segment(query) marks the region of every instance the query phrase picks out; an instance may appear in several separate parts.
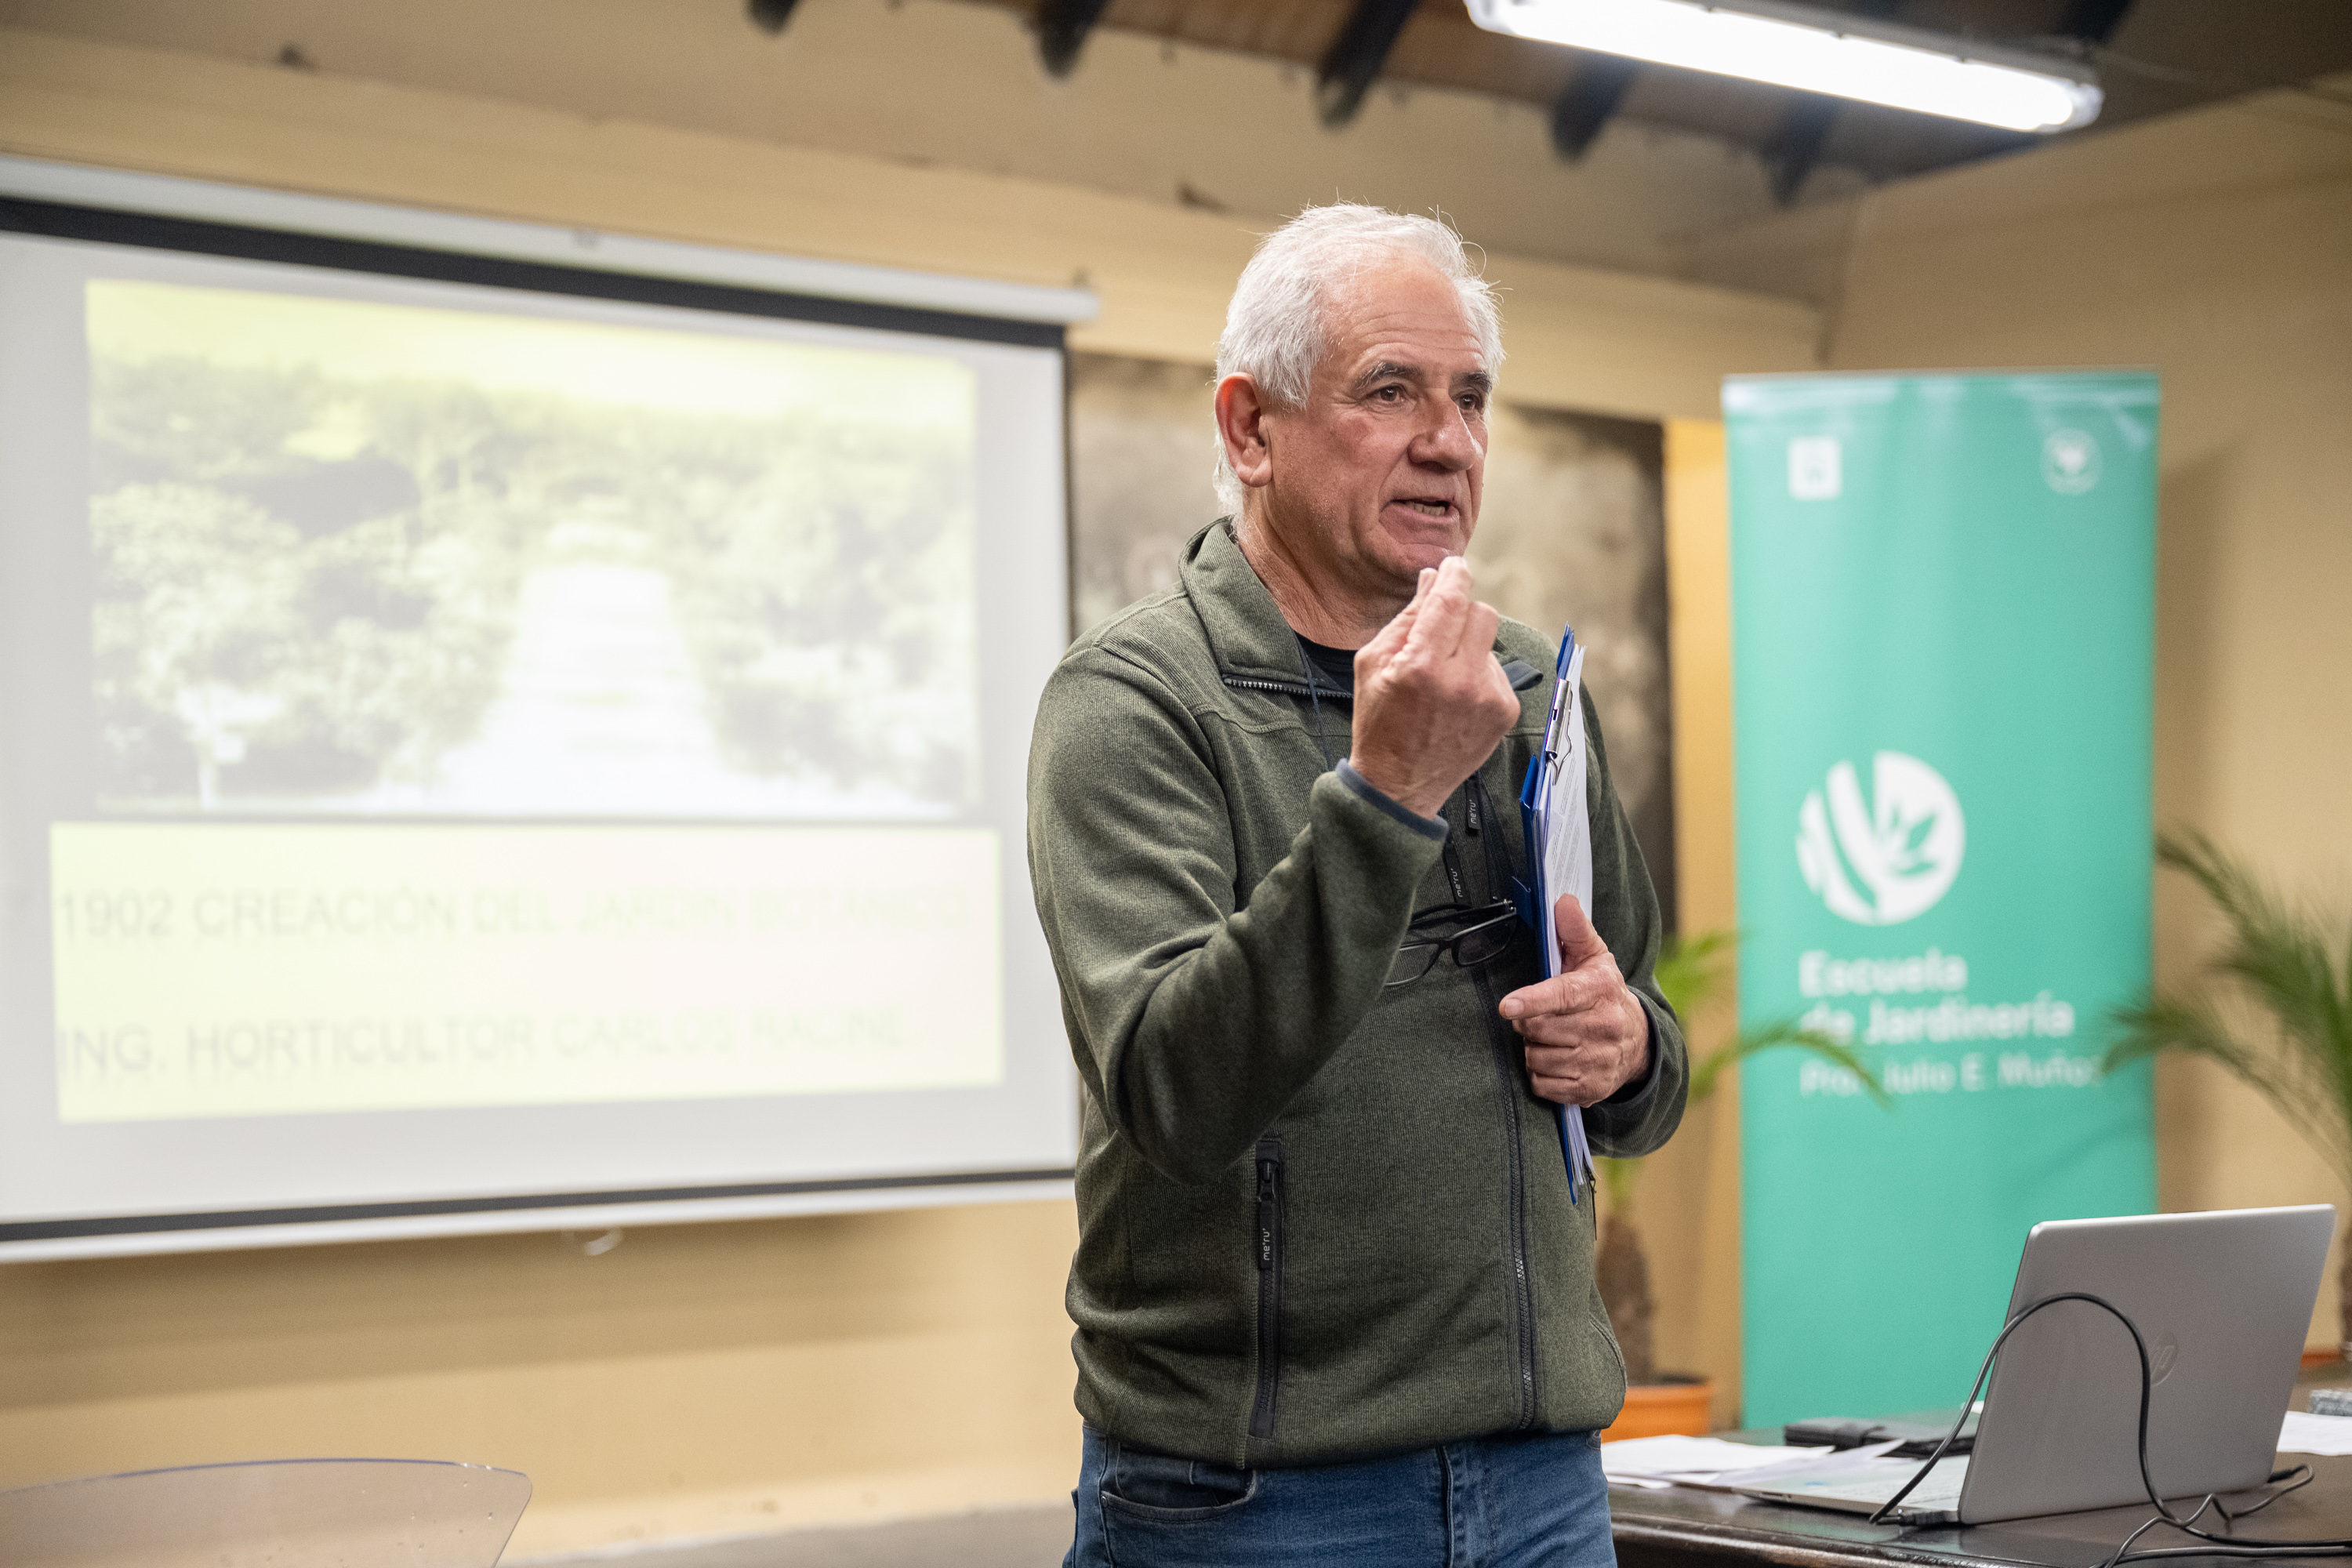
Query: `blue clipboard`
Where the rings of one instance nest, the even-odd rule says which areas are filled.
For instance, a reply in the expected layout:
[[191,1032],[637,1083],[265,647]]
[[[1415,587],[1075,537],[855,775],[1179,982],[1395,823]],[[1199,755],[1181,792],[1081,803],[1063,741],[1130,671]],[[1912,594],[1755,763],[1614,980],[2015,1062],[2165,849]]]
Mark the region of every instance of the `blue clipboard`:
[[[1519,796],[1528,871],[1525,880],[1515,880],[1513,895],[1520,917],[1541,940],[1549,896],[1543,880],[1544,851],[1541,803],[1549,788],[1557,753],[1555,742],[1562,715],[1565,683],[1576,647],[1572,627],[1565,627],[1556,663],[1553,695],[1541,749],[1530,761]],[[1572,1205],[1579,1201],[1580,1174],[1579,1150],[1587,1147],[1582,1132],[1580,1109],[1562,1103],[1554,1105]],[[1548,973],[1554,956],[1547,954]]]

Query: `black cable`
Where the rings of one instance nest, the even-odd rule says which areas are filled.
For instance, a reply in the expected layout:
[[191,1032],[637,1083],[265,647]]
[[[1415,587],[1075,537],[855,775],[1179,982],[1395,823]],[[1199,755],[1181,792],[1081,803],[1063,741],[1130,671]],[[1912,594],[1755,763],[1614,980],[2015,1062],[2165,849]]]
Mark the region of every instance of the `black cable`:
[[[2149,1530],[2167,1521],[2160,1516],[2153,1516],[2133,1531],[2104,1563],[2100,1568],[2112,1568],[2128,1556],[2130,1546]],[[2192,1523],[2210,1507],[2220,1510],[2216,1495],[2208,1493],[2188,1520]],[[2222,1510],[2224,1518],[2230,1517]]]
[[[2305,1478],[2233,1515],[2210,1493],[2185,1518],[2175,1515],[2154,1486],[2147,1456],[2147,1427],[2153,1380],[2146,1342],[2131,1318],[2105,1300],[2089,1292],[2069,1291],[2041,1298],[2009,1318],[1989,1350],[1950,1432],[1900,1489],[1867,1519],[1867,1523],[1885,1523],[1885,1516],[1917,1487],[1958,1439],[2003,1342],[2034,1313],[2063,1301],[2078,1300],[2098,1307],[2117,1320],[2132,1336],[2140,1364],[2140,1390],[2137,1430],[2137,1455],[2144,1488],[2157,1516],[2137,1528],[2098,1568],[2117,1568],[2121,1563],[2197,1556],[2275,1557],[2343,1555],[2352,1552],[2352,1538],[2318,1538],[2302,1541],[2241,1541],[2198,1528],[2194,1522],[2211,1506],[2227,1521],[2259,1511],[2279,1497],[2310,1483],[2315,1472],[2307,1464],[2272,1473],[2273,1483],[2301,1469]],[[2168,1525],[2204,1544],[2126,1554],[2132,1543],[2158,1522]]]
[[[2121,1312],[2099,1298],[2082,1292],[2063,1292],[2037,1300],[2011,1317],[2003,1326],[1983,1361],[1951,1429],[1907,1482],[1866,1519],[1871,1525],[1885,1522],[1885,1516],[1917,1487],[1958,1439],[1975,1405],[2000,1348],[2014,1331],[2038,1310],[2064,1300],[2079,1300],[2101,1306],[2125,1322],[2138,1349],[2143,1372],[2140,1414],[2140,1446],[2144,1483],[2147,1481],[2145,1461],[2147,1410],[2150,1383],[2146,1348],[2136,1327]],[[2153,1483],[2148,1483],[2149,1493],[2154,1496]]]
[[2265,1484],[2275,1485],[2301,1473],[2301,1479],[2293,1480],[2249,1507],[2233,1510],[2217,1503],[2217,1510],[2232,1522],[2261,1511],[2283,1497],[2311,1484],[2315,1478],[2315,1468],[2307,1464],[2297,1464],[2290,1468],[2272,1472]]
[[[2346,1554],[2347,1544],[2324,1540],[2293,1542],[2226,1541],[2188,1527],[2205,1510],[2202,1503],[2179,1528],[2208,1544],[2196,1547],[2163,1549],[2134,1553],[2129,1547],[2151,1527],[2169,1521],[2159,1515],[2140,1525],[2098,1568],[2116,1568],[2122,1563],[2179,1556],[2242,1556],[2272,1557]],[[2262,1510],[2282,1497],[2308,1485],[2316,1478],[2315,1468],[2305,1463],[2272,1472],[2264,1484],[2289,1481],[2251,1506],[2232,1512],[2211,1493],[2205,1499],[2223,1519],[2231,1522]],[[2288,1480],[2300,1472],[2300,1479]]]

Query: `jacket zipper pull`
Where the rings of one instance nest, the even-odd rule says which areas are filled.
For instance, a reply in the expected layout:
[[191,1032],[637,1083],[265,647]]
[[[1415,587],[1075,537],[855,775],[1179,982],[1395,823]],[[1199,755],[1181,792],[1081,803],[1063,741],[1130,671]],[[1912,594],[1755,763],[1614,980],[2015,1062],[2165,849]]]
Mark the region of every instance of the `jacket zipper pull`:
[[1473,836],[1479,835],[1482,829],[1480,806],[1479,803],[1482,791],[1473,787],[1465,792],[1465,816],[1467,832]]
[[1257,1266],[1261,1272],[1269,1271],[1274,1266],[1277,1217],[1277,1164],[1274,1160],[1263,1158],[1258,1161],[1257,1209]]

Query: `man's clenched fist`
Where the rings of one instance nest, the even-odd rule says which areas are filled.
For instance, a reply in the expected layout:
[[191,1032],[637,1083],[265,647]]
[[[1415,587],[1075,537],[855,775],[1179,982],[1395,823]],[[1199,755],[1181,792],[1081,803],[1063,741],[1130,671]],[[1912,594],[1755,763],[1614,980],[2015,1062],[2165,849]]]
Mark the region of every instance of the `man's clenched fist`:
[[1436,570],[1423,569],[1414,598],[1356,655],[1353,766],[1367,782],[1408,809],[1425,816],[1436,815],[1454,789],[1484,763],[1520,715],[1520,702],[1491,649],[1500,618],[1493,607],[1471,599],[1472,574],[1461,556],[1450,556]]
[[1522,1037],[1532,1086],[1542,1098],[1582,1107],[1598,1103],[1647,1071],[1649,1022],[1643,1006],[1624,981],[1615,960],[1574,895],[1562,895],[1556,903],[1555,917],[1561,960],[1561,973],[1506,995],[1498,1009]]

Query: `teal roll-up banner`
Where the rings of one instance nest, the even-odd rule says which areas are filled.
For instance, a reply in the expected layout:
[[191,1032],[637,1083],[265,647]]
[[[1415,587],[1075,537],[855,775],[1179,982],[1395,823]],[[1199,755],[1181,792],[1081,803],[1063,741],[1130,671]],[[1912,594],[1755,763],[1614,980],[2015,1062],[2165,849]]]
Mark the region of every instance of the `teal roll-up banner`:
[[1725,390],[1730,488],[1742,1025],[1799,1017],[1853,1044],[1895,1100],[1883,1110],[1844,1072],[1800,1051],[1772,1052],[1742,1069],[1745,1416],[1751,1426],[1816,1415],[1867,1416],[1957,1405],[2000,1322],[2027,1229],[2042,1219],[2147,1211],[2154,1203],[2150,1087],[2146,1071],[2098,1079],[2101,1018],[2145,985],[2149,960],[2151,656],[2158,384],[2150,373],[2055,373],[1733,378]]

